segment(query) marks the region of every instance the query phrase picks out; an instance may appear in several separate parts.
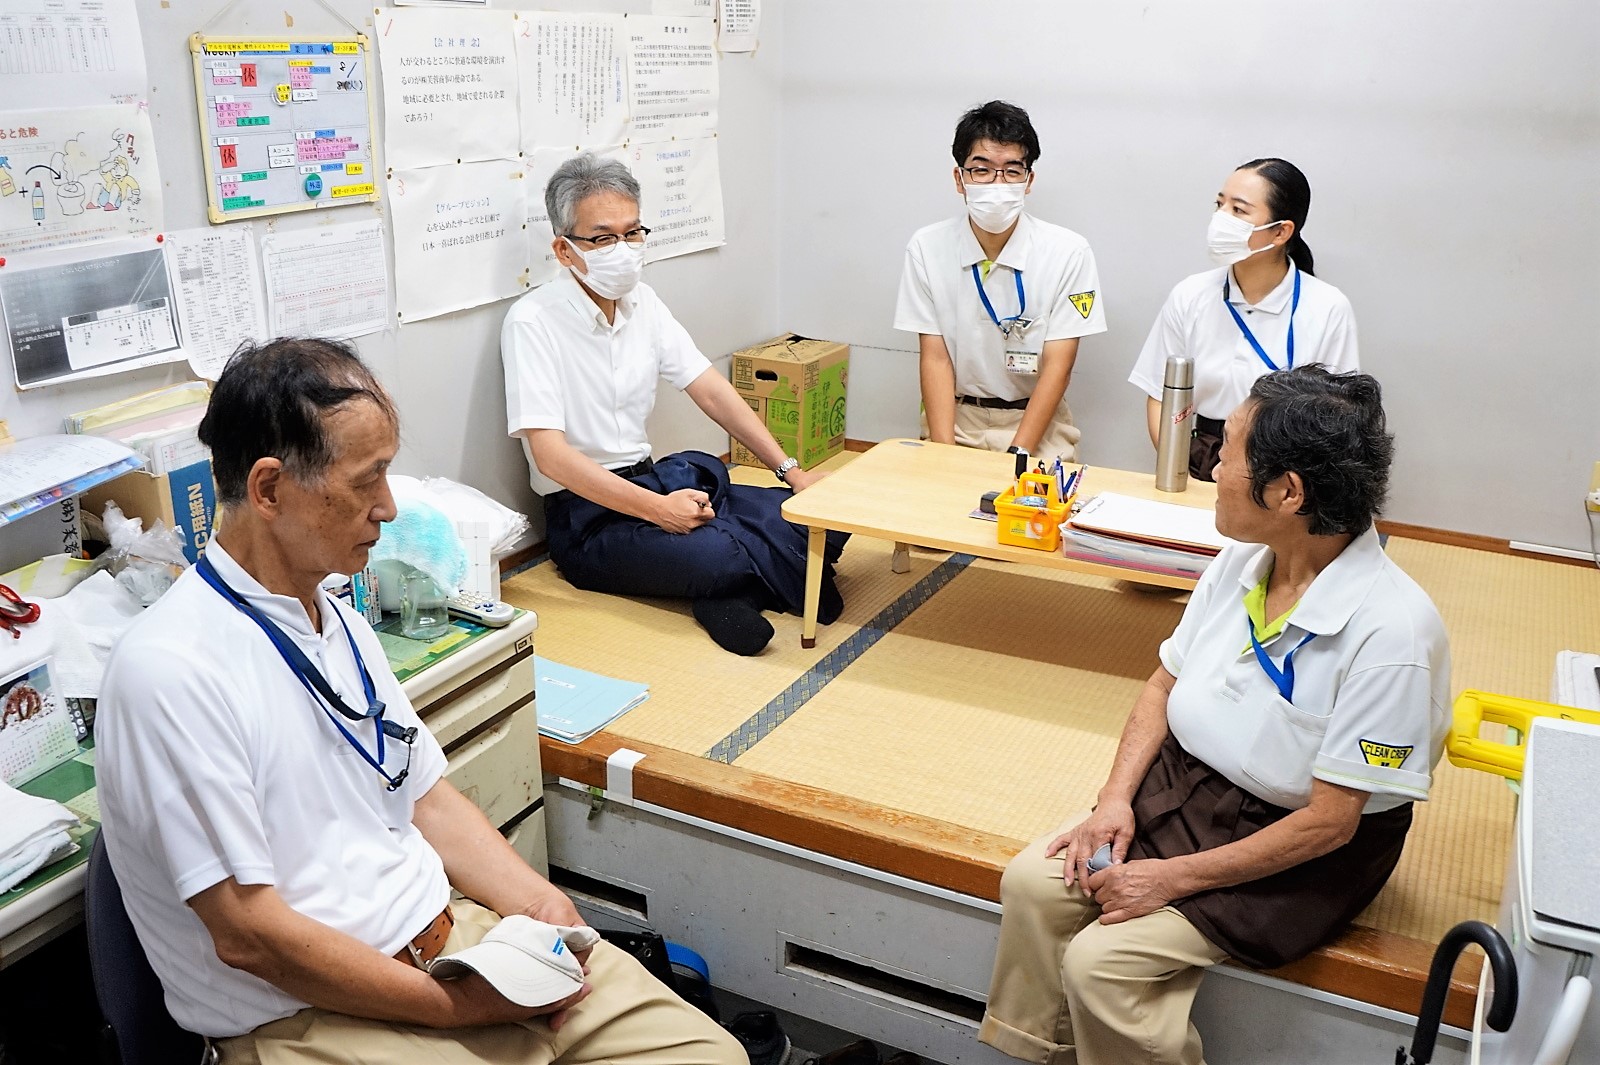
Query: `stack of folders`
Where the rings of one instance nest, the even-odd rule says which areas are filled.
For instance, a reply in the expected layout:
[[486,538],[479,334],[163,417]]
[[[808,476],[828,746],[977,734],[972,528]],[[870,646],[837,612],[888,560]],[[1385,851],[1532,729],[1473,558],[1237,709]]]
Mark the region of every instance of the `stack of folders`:
[[151,474],[164,475],[208,459],[210,453],[198,440],[198,428],[209,399],[209,386],[203,382],[190,382],[143,394],[68,416],[65,423],[66,433],[99,436],[118,441],[143,457]]
[[115,441],[91,440],[64,435],[48,435],[0,444],[0,526],[51,506],[143,465],[143,458]]
[[1141,571],[1194,579],[1198,578],[1227,541],[1216,531],[1213,511],[1103,492],[1087,502],[1062,528],[1062,551],[1067,557]]

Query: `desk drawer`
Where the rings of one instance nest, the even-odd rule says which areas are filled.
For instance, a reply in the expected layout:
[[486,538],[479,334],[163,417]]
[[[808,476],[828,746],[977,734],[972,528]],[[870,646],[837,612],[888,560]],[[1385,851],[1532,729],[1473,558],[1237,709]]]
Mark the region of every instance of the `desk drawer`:
[[447,751],[447,779],[476,804],[497,827],[520,814],[542,796],[542,779],[539,759],[537,718],[534,705],[530,702]]
[[534,668],[531,651],[489,669],[462,686],[445,693],[429,704],[417,708],[420,717],[441,745],[448,753],[459,741],[509,709],[532,693],[534,684]]

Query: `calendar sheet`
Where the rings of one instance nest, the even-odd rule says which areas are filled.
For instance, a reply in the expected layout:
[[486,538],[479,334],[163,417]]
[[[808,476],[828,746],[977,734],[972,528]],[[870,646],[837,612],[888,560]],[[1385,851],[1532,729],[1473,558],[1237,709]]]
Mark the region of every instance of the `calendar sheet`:
[[0,777],[7,785],[18,786],[78,755],[76,730],[68,710],[55,685],[50,661],[46,659],[0,681]]

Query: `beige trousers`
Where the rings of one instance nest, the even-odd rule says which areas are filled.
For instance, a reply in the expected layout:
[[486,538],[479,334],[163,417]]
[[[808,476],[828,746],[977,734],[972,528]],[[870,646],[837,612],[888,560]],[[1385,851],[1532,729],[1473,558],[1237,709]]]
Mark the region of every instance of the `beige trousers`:
[[1227,957],[1179,913],[1170,907],[1115,925],[1098,924],[1100,908],[1077,888],[1063,885],[1063,861],[1044,857],[1049,842],[1082,820],[1080,816],[1031,844],[1009,863],[1002,877],[1002,920],[997,957],[980,1040],[1015,1058],[1044,1065],[1127,1065],[1202,1065],[1201,1039],[1188,1018],[1204,969]]
[[[709,1065],[748,1065],[742,1045],[705,1015],[676,996],[622,949],[601,941],[589,957],[592,994],[572,1010],[557,1034],[541,1020],[479,1028],[440,1030],[365,1019],[312,1008],[265,1025],[248,1034],[218,1042],[222,1065],[285,1065],[303,1063],[382,1065]],[[492,912],[471,902],[452,902],[455,924],[443,953],[454,953],[478,942],[500,919]]]
[[[1010,446],[1025,411],[984,408],[970,404],[956,403],[954,428],[955,442],[962,446],[1002,452]],[[1047,465],[1058,455],[1066,462],[1075,462],[1076,448],[1082,434],[1072,422],[1071,412],[1065,398],[1032,454],[1037,459],[1043,459]],[[921,419],[921,435],[926,440],[929,435],[925,411]]]

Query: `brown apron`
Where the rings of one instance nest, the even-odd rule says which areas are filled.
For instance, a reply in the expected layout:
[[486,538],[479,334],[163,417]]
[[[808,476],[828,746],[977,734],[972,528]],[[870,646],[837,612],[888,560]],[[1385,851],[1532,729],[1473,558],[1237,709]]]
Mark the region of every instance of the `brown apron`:
[[[1363,815],[1353,839],[1332,852],[1267,877],[1231,887],[1204,892],[1172,903],[1206,938],[1240,962],[1256,968],[1275,968],[1303,957],[1338,933],[1376,896],[1397,864],[1413,816],[1410,802],[1387,811]],[[1137,830],[1127,856],[1128,860],[1176,857],[1219,847],[1250,835],[1287,816],[1292,811],[1263,802],[1186,752],[1170,734],[1139,788],[1132,804]]]
[[1209,482],[1214,481],[1214,470],[1218,464],[1223,435],[1224,422],[1196,415],[1194,428],[1190,443],[1189,456],[1189,475],[1199,480]]

